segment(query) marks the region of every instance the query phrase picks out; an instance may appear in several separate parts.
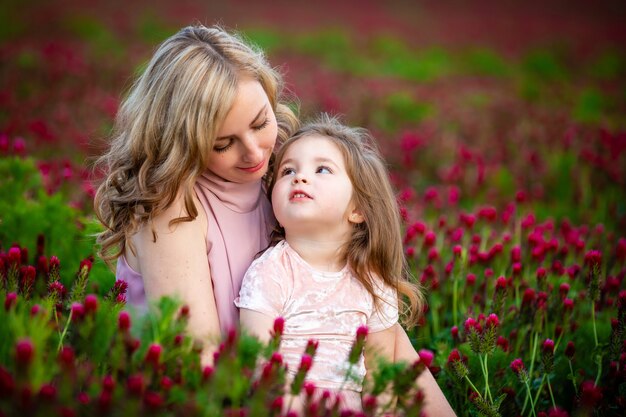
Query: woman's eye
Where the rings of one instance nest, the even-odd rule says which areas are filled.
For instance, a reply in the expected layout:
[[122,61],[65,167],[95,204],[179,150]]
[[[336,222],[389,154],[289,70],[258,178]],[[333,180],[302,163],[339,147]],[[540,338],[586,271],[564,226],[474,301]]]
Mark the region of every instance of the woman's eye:
[[231,139],[227,141],[228,142],[224,141],[220,142],[219,144],[214,146],[213,150],[216,152],[224,152],[229,149],[232,145],[233,144],[233,140]]
[[266,127],[269,123],[269,118],[266,118],[261,125],[253,126],[253,129],[257,131],[261,130]]
[[292,168],[284,168],[281,172],[281,176],[293,175],[295,174],[295,170]]
[[329,168],[325,166],[321,166],[317,168],[316,173],[328,174],[332,173],[332,170]]

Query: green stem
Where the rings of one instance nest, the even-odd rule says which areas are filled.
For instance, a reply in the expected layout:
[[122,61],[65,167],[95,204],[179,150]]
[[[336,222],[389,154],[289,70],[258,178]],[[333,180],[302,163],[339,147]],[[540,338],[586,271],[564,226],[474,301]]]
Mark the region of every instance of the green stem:
[[484,372],[485,382],[486,398],[488,395],[488,397],[493,403],[493,399],[490,390],[489,382],[488,361],[487,363],[488,356],[489,355],[485,354],[484,359]]
[[[527,399],[530,399],[532,415],[536,417],[535,408],[535,407],[531,394],[530,387],[528,381],[525,381],[525,385],[527,390]],[[522,413],[523,415],[523,410]]]
[[63,341],[66,334],[68,330],[69,326],[71,322],[72,316],[72,311],[71,309],[63,331],[60,338],[57,349],[57,351],[58,353],[61,349],[63,345]]
[[480,393],[480,392],[471,381],[467,375],[466,374],[465,378],[468,383],[469,383],[472,388],[478,395],[482,397]]
[[[534,333],[533,341],[533,345],[531,353],[531,361],[529,371],[529,377],[532,378],[534,366],[536,351],[536,349],[538,341],[538,333]],[[525,400],[523,405],[522,414],[524,414],[525,408],[526,408],[529,397],[527,396]],[[528,386],[529,394],[530,396],[530,389]],[[532,404],[532,397],[531,399],[530,398]],[[534,415],[534,411],[533,409],[533,413]]]
[[453,280],[453,325],[458,325],[458,320],[457,322],[458,316],[458,282],[459,276],[458,278],[455,273],[455,277]]
[[592,301],[592,307],[591,312],[592,318],[593,330],[595,345],[596,349],[598,346],[598,339],[596,326],[595,315],[595,301]]
[[598,361],[598,370],[596,378],[594,383],[594,387],[597,387],[598,384],[601,376],[602,370],[602,357],[601,355],[597,355],[596,357]]
[[570,370],[570,374],[572,379],[572,383],[574,387],[575,391],[575,394],[578,395],[576,382],[571,360],[568,357],[568,361]]
[[546,374],[544,374],[541,381],[540,385],[535,395],[534,399],[534,403],[536,404],[539,398],[541,391],[542,391],[546,376]]
[[547,378],[547,382],[550,395],[553,407],[555,409],[557,408],[553,394],[553,392],[551,387],[550,378],[548,374]]

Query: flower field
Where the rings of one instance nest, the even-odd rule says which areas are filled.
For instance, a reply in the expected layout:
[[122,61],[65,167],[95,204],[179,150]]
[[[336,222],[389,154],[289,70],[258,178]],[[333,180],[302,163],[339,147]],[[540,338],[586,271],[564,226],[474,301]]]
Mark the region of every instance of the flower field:
[[[247,0],[212,6],[186,0],[150,2],[20,2],[9,0],[0,10],[0,302],[0,415],[186,415],[279,416],[284,405],[284,364],[276,349],[282,331],[278,322],[269,347],[247,336],[231,333],[224,339],[214,367],[201,368],[196,347],[183,333],[188,310],[165,298],[144,318],[127,311],[124,302],[125,286],[95,254],[94,235],[101,228],[93,216],[92,201],[99,174],[92,164],[104,148],[120,99],[157,44],[183,26],[197,21],[235,28],[266,51],[270,61],[285,73],[292,102],[304,120],[321,111],[341,114],[345,123],[366,127],[374,133],[389,164],[405,224],[405,249],[412,276],[423,285],[428,303],[420,325],[406,332],[459,416],[621,416],[626,408],[626,56],[626,32],[620,24],[626,9],[620,2],[476,2],[471,8],[452,1],[386,4],[375,2],[321,2],[298,6],[280,0],[271,6]],[[364,414],[418,415],[423,399],[413,388],[421,366],[381,364],[364,396]],[[288,389],[310,395],[305,415],[340,415],[331,396],[313,397],[311,385],[298,378]],[[301,364],[302,377],[314,359],[314,343]],[[399,395],[396,404],[383,403],[385,388]],[[264,364],[255,374],[255,362]]]

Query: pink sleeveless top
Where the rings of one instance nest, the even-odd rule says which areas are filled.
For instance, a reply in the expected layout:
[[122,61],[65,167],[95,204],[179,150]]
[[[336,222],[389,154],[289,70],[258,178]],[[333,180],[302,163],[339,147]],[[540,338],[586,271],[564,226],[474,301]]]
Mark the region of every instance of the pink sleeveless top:
[[[226,332],[230,328],[238,326],[239,316],[238,310],[234,304],[234,299],[238,296],[244,274],[258,253],[268,247],[269,235],[275,223],[270,203],[263,191],[261,181],[245,184],[228,182],[207,171],[196,180],[195,188],[196,194],[207,216],[208,224],[206,243],[208,261],[210,268],[215,300],[222,332]],[[143,280],[140,274],[130,268],[123,255],[117,262],[117,279],[128,281],[127,303],[141,310],[146,310],[146,301]]]

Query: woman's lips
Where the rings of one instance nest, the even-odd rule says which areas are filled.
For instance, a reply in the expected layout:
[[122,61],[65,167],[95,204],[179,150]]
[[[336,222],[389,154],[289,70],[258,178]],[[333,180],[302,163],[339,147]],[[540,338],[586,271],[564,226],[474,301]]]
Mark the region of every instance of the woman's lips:
[[251,167],[243,168],[239,168],[242,170],[249,173],[253,173],[258,171],[264,167],[265,163],[265,159],[258,164],[258,165]]

